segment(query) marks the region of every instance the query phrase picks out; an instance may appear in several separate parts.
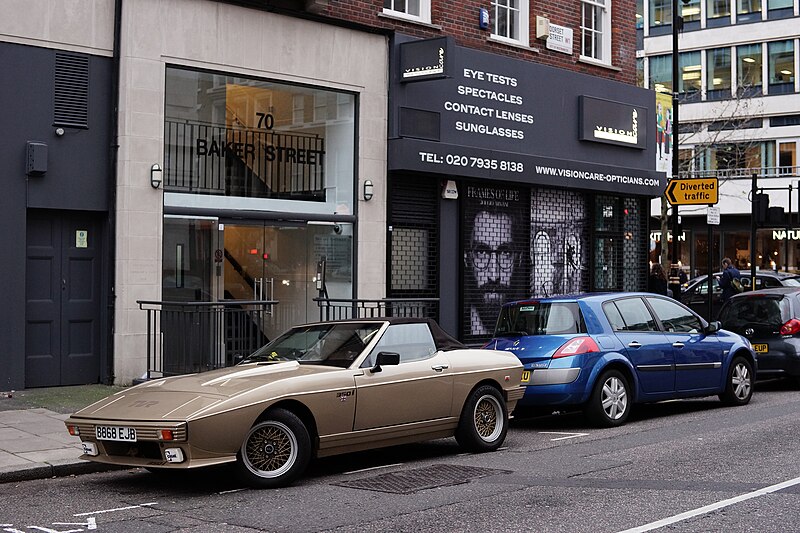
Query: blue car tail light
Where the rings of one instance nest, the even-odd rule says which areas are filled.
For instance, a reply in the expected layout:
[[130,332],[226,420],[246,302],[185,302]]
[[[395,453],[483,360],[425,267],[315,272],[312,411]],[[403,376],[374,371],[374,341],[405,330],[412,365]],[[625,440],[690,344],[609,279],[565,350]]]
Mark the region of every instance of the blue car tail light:
[[583,337],[576,337],[569,340],[556,350],[552,357],[553,359],[594,352],[601,352],[595,341],[590,337],[585,336]]

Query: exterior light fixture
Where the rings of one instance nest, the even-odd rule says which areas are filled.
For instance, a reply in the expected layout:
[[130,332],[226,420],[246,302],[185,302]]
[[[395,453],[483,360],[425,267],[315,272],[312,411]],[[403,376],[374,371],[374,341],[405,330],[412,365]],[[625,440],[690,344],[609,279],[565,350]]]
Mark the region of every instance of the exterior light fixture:
[[150,183],[153,188],[157,189],[161,186],[162,182],[162,175],[163,171],[161,167],[157,162],[151,166],[150,171]]
[[374,195],[374,188],[373,184],[371,180],[366,180],[363,185],[363,198],[366,202],[372,199]]

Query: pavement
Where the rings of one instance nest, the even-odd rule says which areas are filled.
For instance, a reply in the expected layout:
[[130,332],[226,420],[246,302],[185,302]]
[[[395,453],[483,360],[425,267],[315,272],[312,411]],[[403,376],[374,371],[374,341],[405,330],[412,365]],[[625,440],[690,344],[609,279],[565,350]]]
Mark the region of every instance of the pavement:
[[123,389],[119,387],[96,384],[67,387],[56,387],[29,389],[18,391],[0,391],[0,484],[12,482],[80,474],[119,468],[79,459],[82,454],[80,439],[69,435],[63,422],[72,413],[96,401]]

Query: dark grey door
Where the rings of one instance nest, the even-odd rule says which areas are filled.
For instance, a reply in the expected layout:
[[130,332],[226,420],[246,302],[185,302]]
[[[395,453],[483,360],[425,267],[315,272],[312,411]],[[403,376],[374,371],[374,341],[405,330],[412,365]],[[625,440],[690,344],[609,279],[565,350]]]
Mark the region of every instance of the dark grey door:
[[90,214],[53,211],[32,211],[27,216],[26,306],[26,371],[25,387],[42,387],[98,383],[100,379],[100,360],[101,246],[100,223]]

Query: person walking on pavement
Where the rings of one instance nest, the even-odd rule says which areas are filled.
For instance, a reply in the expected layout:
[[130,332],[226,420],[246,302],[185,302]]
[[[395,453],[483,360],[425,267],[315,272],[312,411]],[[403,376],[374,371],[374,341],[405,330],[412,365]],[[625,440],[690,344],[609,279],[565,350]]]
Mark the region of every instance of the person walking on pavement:
[[659,294],[667,296],[668,295],[668,282],[665,270],[661,264],[656,262],[652,265],[648,280],[648,292]]
[[[734,295],[740,292],[736,286],[740,286],[741,275],[739,271],[732,263],[731,259],[726,257],[722,261],[722,274],[719,280],[719,285],[722,290],[721,298],[721,302],[724,303]],[[734,284],[734,279],[738,281]]]

